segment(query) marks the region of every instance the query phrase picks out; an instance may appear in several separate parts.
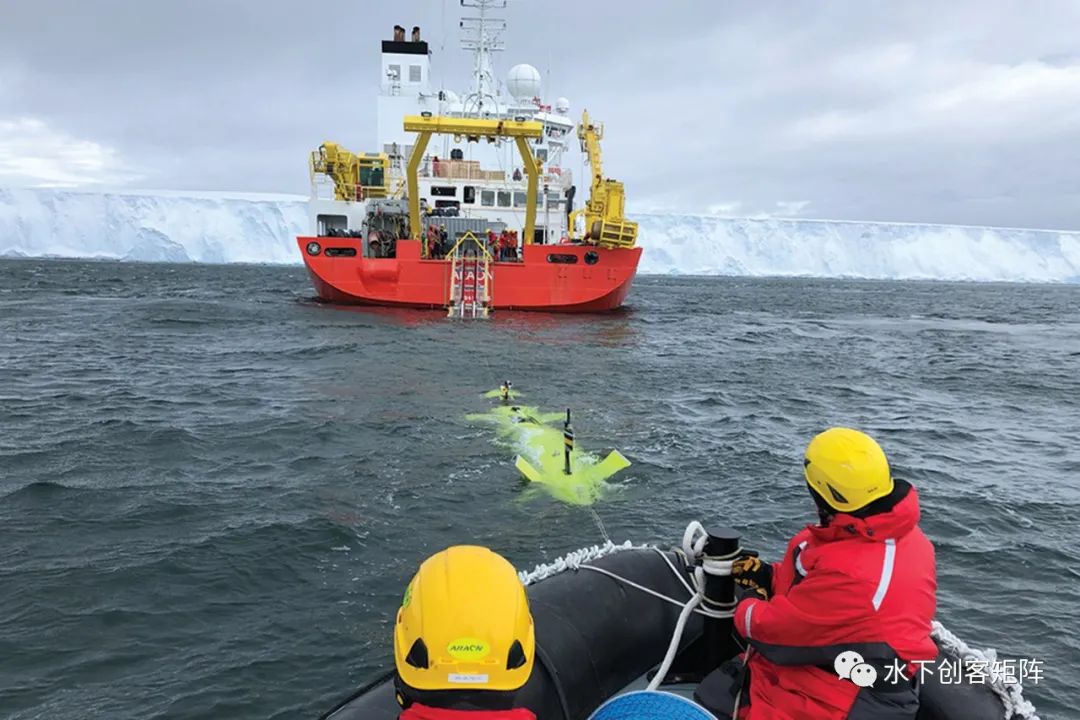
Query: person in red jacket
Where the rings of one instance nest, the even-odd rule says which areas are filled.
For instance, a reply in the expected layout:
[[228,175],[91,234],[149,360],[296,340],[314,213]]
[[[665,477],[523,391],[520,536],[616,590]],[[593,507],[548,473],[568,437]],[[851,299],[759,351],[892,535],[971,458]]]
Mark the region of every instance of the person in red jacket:
[[508,241],[508,255],[511,260],[516,260],[519,258],[518,253],[518,242],[517,231],[514,230],[509,232]]
[[524,587],[510,563],[487,548],[472,546],[453,546],[425,560],[407,588],[396,619],[394,632],[396,697],[402,708],[399,720],[537,720],[534,712],[518,705],[517,694],[531,676],[535,658],[535,630]]
[[892,477],[885,454],[871,437],[850,428],[832,428],[813,438],[806,451],[803,471],[820,518],[791,539],[782,562],[770,565],[751,555],[735,560],[731,575],[747,592],[734,611],[735,629],[748,643],[744,657],[719,668],[698,688],[698,700],[722,718],[730,718],[738,703],[738,718],[748,720],[914,720],[919,709],[917,661],[933,661],[938,650],[931,636],[931,622],[936,610],[936,572],[934,547],[918,526],[920,511],[916,490],[909,483]]
[[509,236],[509,230],[503,229],[499,235],[498,244],[499,251],[498,252],[498,259],[502,261],[508,260]]
[[427,259],[436,259],[437,231],[434,224],[429,224],[426,233],[426,239]]

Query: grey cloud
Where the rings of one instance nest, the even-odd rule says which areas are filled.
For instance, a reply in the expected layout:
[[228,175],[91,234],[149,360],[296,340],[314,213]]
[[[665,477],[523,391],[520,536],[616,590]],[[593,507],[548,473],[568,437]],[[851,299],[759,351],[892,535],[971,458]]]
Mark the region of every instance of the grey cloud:
[[[605,170],[626,181],[631,207],[685,211],[796,212],[803,216],[1078,228],[1080,219],[1075,190],[1080,182],[1080,54],[1074,37],[1080,10],[1071,2],[950,2],[720,3],[540,2],[511,1],[507,50],[498,60],[503,71],[518,62],[532,62],[550,79],[551,95],[564,95],[606,123]],[[88,154],[116,164],[105,180],[144,187],[307,192],[306,152],[330,137],[359,150],[373,145],[378,46],[394,23],[421,25],[435,52],[436,70],[457,90],[467,81],[468,58],[457,49],[457,2],[165,0],[0,0],[0,129],[31,120],[64,139],[68,159],[80,140],[101,149]],[[0,183],[13,178],[11,151],[31,141],[8,142],[8,166],[0,138]]]

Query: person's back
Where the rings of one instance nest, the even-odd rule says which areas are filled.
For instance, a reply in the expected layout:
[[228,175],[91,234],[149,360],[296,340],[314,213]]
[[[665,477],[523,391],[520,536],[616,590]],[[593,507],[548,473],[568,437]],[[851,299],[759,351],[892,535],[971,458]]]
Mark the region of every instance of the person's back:
[[[750,670],[783,678],[775,688],[751,685],[751,718],[836,718],[875,717],[879,714],[860,715],[855,703],[869,707],[884,702],[916,703],[905,717],[913,717],[918,705],[911,682],[885,684],[894,665],[904,666],[907,678],[915,677],[913,661],[933,659],[938,651],[930,637],[930,623],[936,608],[933,546],[917,526],[919,511],[916,490],[898,480],[894,507],[863,519],[840,513],[827,528],[811,526],[794,537],[773,579],[775,594],[769,602],[746,603],[735,618],[737,627],[758,651]],[[875,690],[859,688],[852,680],[839,677],[834,666],[839,653],[852,650],[875,669],[879,686],[892,698],[874,697]]]
[[[917,525],[920,514],[917,491],[905,481],[892,479],[883,453],[873,440],[856,431],[836,427],[816,437],[808,448],[804,472],[822,522],[806,527],[789,542],[783,561],[769,566],[752,557],[738,560],[732,570],[737,582],[757,592],[738,604],[734,618],[736,629],[749,642],[749,687],[742,697],[750,703],[740,718],[774,720],[884,718],[891,720],[913,720],[918,709],[917,661],[932,660],[938,652],[929,631],[936,608],[936,572],[933,546]],[[730,713],[734,706],[718,700],[707,680],[700,692],[717,713]]]

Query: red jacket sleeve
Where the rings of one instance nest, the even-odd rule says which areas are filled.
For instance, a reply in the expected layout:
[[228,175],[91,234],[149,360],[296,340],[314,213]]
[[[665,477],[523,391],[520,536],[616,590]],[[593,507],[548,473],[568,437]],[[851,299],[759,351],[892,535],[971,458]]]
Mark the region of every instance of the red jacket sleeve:
[[736,607],[734,621],[737,631],[771,659],[782,664],[817,663],[820,652],[800,653],[804,649],[817,648],[844,642],[847,627],[866,617],[873,589],[864,587],[864,583],[838,571],[821,568],[811,573],[795,585],[788,593],[765,600],[751,598],[745,599]]

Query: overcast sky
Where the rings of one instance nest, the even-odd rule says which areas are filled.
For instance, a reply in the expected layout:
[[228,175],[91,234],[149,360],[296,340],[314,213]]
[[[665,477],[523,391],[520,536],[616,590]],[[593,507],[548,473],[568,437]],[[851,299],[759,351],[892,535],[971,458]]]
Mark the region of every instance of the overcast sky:
[[[763,1],[509,0],[507,50],[497,58],[499,75],[518,62],[531,62],[543,72],[552,97],[566,95],[576,115],[584,107],[606,123],[605,171],[627,183],[629,209],[979,224],[1080,229],[1080,1],[817,2]],[[0,0],[0,185],[56,185],[307,193],[307,152],[331,138],[355,150],[373,149],[380,45],[396,23],[421,26],[434,51],[435,77],[456,90],[468,81],[467,57],[458,47],[459,0]]]

